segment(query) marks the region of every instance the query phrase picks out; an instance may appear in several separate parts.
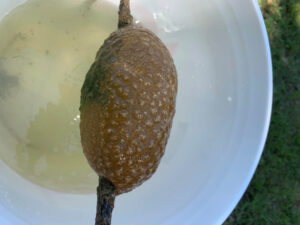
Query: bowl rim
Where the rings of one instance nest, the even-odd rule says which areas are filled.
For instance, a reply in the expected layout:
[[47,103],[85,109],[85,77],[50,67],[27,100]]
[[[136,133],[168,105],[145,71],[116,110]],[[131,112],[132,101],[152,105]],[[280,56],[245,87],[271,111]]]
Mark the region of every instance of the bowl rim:
[[250,0],[254,8],[256,16],[258,19],[259,24],[258,24],[262,34],[263,38],[264,49],[261,50],[266,54],[267,68],[267,73],[266,75],[268,79],[268,85],[269,89],[267,95],[268,95],[267,100],[266,112],[265,116],[266,119],[264,124],[264,128],[262,132],[262,137],[256,155],[255,159],[249,171],[248,176],[244,179],[244,183],[239,192],[231,202],[231,203],[224,212],[219,218],[217,224],[223,224],[233,211],[238,204],[241,199],[246,191],[255,173],[257,168],[265,146],[270,125],[271,119],[272,110],[273,96],[273,77],[272,60],[271,53],[270,44],[266,27],[262,13],[259,4],[257,0]]

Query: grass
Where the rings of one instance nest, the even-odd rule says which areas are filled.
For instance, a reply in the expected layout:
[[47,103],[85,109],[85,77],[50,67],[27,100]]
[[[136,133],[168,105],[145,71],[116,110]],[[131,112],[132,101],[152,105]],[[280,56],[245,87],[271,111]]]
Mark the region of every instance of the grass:
[[261,0],[260,4],[264,17],[270,41],[271,47],[273,66],[274,84],[273,109],[271,123],[268,137],[265,149],[255,175],[245,194],[234,211],[223,225],[296,225],[300,224],[300,114],[300,0]]

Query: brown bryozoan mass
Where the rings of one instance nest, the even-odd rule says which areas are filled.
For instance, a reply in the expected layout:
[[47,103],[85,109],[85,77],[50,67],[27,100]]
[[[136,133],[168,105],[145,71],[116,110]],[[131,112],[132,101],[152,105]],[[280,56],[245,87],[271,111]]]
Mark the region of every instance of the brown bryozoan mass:
[[114,187],[113,195],[117,195],[130,191],[151,177],[157,168],[165,150],[175,112],[175,106],[177,90],[177,75],[173,60],[167,48],[158,37],[149,30],[137,25],[132,24],[132,18],[129,7],[129,0],[121,0],[119,15],[119,29],[111,34],[105,41],[98,52],[95,61],[88,72],[81,91],[81,120],[80,127],[82,144],[84,153],[90,165],[100,177],[109,181]]

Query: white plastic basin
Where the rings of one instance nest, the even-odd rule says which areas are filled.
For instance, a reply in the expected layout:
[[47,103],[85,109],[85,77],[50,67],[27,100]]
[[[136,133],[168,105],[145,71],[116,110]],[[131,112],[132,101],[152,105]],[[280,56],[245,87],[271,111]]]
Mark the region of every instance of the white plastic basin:
[[[262,153],[269,126],[272,101],[272,70],[269,44],[262,16],[256,0],[138,0],[132,0],[132,14],[147,27],[153,30],[170,47],[178,70],[179,82],[176,114],[166,153],[155,175],[148,181],[130,193],[119,196],[116,201],[112,225],[220,225],[229,215],[244,193],[254,173]],[[85,225],[94,223],[96,200],[95,194],[76,194],[55,192],[31,183],[16,173],[0,160],[0,225]],[[0,0],[0,20],[11,10],[25,1],[19,0]],[[4,121],[0,113],[0,149],[8,148],[10,138],[2,125]],[[116,6],[119,0],[110,0]]]

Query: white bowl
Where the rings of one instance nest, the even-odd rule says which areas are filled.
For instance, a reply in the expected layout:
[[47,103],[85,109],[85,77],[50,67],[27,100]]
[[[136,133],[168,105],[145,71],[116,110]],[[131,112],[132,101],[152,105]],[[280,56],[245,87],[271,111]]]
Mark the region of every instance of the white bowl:
[[[132,12],[137,19],[156,33],[168,46],[173,54],[179,77],[179,89],[177,101],[177,110],[166,153],[155,175],[140,187],[129,193],[117,197],[112,224],[117,225],[149,225],[158,224],[162,225],[187,224],[219,225],[226,219],[238,202],[245,191],[254,173],[262,153],[269,126],[272,100],[272,70],[269,44],[262,16],[256,0],[200,0],[172,0],[132,0]],[[55,192],[33,184],[20,176],[8,167],[0,159],[0,225],[41,225],[74,225],[93,224],[95,214],[96,198],[95,194],[76,194]],[[11,10],[24,1],[20,0],[0,0],[0,20]],[[0,113],[0,149],[8,148],[10,138],[2,125],[4,121]],[[110,0],[116,6],[119,0]]]

